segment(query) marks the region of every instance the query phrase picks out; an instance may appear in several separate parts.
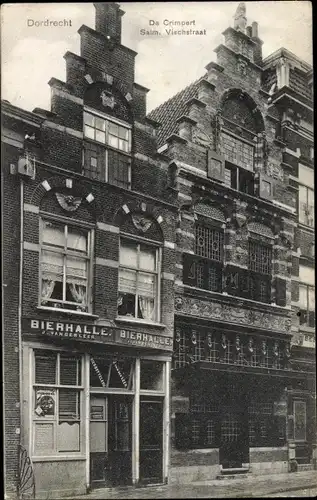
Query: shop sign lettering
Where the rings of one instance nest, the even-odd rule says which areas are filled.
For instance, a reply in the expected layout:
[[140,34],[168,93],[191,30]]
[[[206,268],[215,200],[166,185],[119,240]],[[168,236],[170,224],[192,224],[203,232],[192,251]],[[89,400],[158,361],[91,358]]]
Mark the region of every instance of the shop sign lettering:
[[172,351],[173,347],[173,339],[155,334],[144,333],[117,328],[106,327],[92,324],[88,324],[60,321],[55,321],[35,319],[24,318],[22,327],[24,335],[32,335],[59,338],[64,339],[90,341],[108,344],[124,344],[136,347],[142,347],[152,349],[159,349],[167,351]]

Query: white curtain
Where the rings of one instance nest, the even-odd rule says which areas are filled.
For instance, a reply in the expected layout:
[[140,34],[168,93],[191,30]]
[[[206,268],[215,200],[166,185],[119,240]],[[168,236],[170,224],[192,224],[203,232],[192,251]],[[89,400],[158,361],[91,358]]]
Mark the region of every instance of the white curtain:
[[74,283],[70,283],[69,286],[72,297],[74,300],[76,302],[82,305],[84,305],[86,301],[86,287],[83,285],[79,285]]
[[153,320],[154,308],[154,299],[146,297],[139,297],[139,304],[141,312],[143,319],[149,320],[149,321]]
[[48,300],[51,296],[53,292],[55,284],[55,282],[54,280],[44,279],[42,281],[42,304],[46,304]]
[[150,321],[154,319],[154,310],[155,300],[154,302],[155,294],[155,276],[150,274],[139,273],[138,278],[138,283],[139,305],[141,312],[142,318]]

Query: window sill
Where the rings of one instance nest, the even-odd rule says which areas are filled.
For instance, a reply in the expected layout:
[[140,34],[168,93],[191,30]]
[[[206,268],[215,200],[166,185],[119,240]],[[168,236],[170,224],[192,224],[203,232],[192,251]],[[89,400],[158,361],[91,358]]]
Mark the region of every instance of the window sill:
[[314,226],[308,225],[300,221],[298,221],[298,227],[301,229],[310,230],[308,231],[314,233],[315,228]]
[[118,317],[114,319],[116,320],[115,321],[119,323],[127,323],[135,325],[141,325],[159,328],[163,329],[166,328],[166,325],[161,323],[156,322],[152,322],[144,320],[133,318],[122,317]]
[[81,454],[77,455],[66,454],[64,455],[54,455],[50,456],[46,455],[40,456],[33,456],[32,459],[33,462],[48,462],[67,461],[86,460],[86,456]]
[[99,316],[88,312],[82,312],[73,310],[54,308],[55,307],[38,306],[37,309],[39,311],[46,311],[55,312],[61,314],[65,314],[69,315],[70,314],[75,316],[79,316],[91,318],[95,319],[100,317]]
[[315,327],[312,327],[304,325],[300,325],[299,328],[300,332],[305,332],[305,333],[314,335],[315,333]]

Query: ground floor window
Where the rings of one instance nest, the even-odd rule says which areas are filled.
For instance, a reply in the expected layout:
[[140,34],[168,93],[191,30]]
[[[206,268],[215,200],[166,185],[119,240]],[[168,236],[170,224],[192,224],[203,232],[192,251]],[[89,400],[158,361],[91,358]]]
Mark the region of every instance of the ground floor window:
[[286,418],[274,416],[274,401],[254,402],[249,402],[246,411],[242,411],[238,404],[232,403],[231,409],[227,410],[225,405],[220,400],[216,401],[211,395],[210,401],[191,398],[190,410],[187,414],[175,413],[175,444],[178,449],[208,448],[219,447],[228,442],[241,442],[241,440],[250,447],[273,446],[284,446],[286,438]]
[[82,447],[81,438],[82,416],[82,360],[80,356],[44,350],[35,350],[34,355],[33,392],[33,455],[52,455],[62,453],[80,452]]

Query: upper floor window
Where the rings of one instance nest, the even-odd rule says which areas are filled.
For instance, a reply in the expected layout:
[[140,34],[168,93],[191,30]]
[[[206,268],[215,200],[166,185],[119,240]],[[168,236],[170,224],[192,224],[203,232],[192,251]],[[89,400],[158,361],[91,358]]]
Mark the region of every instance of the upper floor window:
[[312,169],[300,164],[299,167],[299,206],[298,210],[299,214],[299,222],[311,227],[314,227],[314,188],[313,190],[314,182],[314,173]]
[[184,283],[206,290],[221,292],[222,288],[223,247],[223,230],[210,226],[206,224],[198,223],[195,229],[195,255],[184,254]]
[[84,137],[92,141],[84,141],[82,164],[83,162],[83,173],[88,177],[129,189],[131,184],[131,128],[118,121],[108,119],[88,112],[84,112]]
[[272,249],[270,246],[266,246],[259,243],[251,240],[249,243],[249,270],[262,274],[270,275],[272,268]]
[[300,317],[300,324],[304,326],[315,327],[315,280],[314,269],[310,267],[301,265],[299,267],[299,277],[300,281],[299,286],[299,295]]
[[271,299],[271,284],[272,262],[272,247],[253,240],[249,240],[248,257],[248,275],[244,284],[245,287],[248,291],[248,297],[253,300],[266,303],[269,303]]
[[76,227],[71,224],[53,221],[42,221],[41,260],[40,266],[41,276],[40,304],[49,307],[87,312],[89,308],[90,271],[91,253],[91,233],[88,229],[80,227]]
[[232,188],[251,195],[254,195],[254,175],[253,171],[254,167],[254,147],[253,145],[238,139],[226,133],[222,133],[222,148],[225,159],[224,180],[225,185]]
[[127,239],[121,239],[120,246],[120,257],[118,297],[118,316],[128,317],[148,321],[159,321],[160,271],[160,250],[159,248]]
[[254,146],[231,135],[222,132],[222,143],[223,153],[226,160],[235,165],[243,168],[249,171],[253,171],[254,167]]
[[91,139],[119,150],[128,153],[131,151],[131,129],[118,123],[84,111],[84,136],[89,139]]

